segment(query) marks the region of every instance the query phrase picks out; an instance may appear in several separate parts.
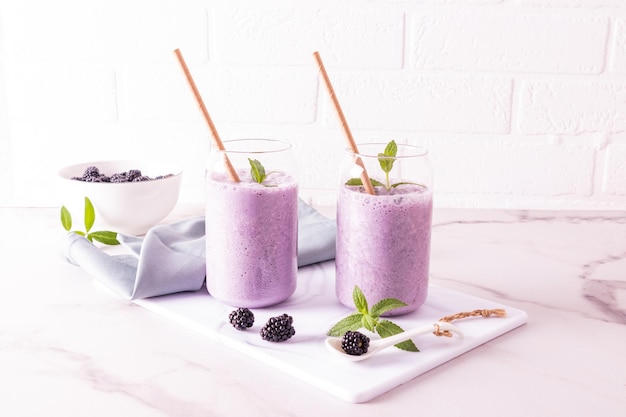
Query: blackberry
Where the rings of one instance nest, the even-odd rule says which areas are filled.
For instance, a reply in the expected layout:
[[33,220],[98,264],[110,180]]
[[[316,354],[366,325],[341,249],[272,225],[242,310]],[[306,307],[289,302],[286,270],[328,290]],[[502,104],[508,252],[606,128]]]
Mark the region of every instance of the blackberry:
[[343,337],[341,345],[342,349],[348,354],[358,356],[366,353],[368,349],[370,340],[367,336],[359,332],[355,331],[347,331]]
[[254,320],[254,316],[252,312],[247,308],[239,308],[229,313],[229,320],[232,325],[238,330],[244,330],[253,326]]
[[128,181],[126,175],[126,173],[117,173],[112,175],[111,174],[110,181],[112,183],[121,183],[126,182]]
[[82,178],[86,180],[88,180],[88,178],[96,178],[100,176],[99,168],[95,166],[88,166],[84,171]]
[[292,317],[286,314],[282,314],[281,316],[271,317],[260,331],[262,339],[273,342],[280,342],[285,341],[292,337],[295,333],[295,330],[292,325],[293,321]]
[[134,169],[130,169],[126,174],[127,180],[131,182],[135,180],[137,178],[142,177],[142,174],[140,170]]
[[[153,178],[142,174],[141,170],[135,169],[128,170],[127,172],[115,173],[110,176],[100,172],[98,167],[94,166],[88,166],[84,171],[81,177],[71,177],[71,179],[86,182],[102,182],[113,183],[136,182],[140,182],[152,180]],[[155,179],[161,179],[173,176],[173,174],[168,174],[166,175],[161,175],[154,178]]]

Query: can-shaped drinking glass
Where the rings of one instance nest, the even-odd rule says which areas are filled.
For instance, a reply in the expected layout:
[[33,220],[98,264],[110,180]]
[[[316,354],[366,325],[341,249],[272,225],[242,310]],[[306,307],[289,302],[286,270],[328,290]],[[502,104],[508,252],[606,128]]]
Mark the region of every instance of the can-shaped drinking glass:
[[[433,175],[428,153],[425,149],[393,142],[358,144],[359,153],[347,150],[342,161],[337,206],[336,294],[339,302],[354,309],[352,294],[356,285],[361,289],[369,303],[373,304],[385,298],[397,298],[408,306],[390,311],[384,315],[400,315],[415,311],[425,302],[428,293],[433,193],[432,189]],[[363,181],[364,167],[375,194],[369,194]]]
[[[269,306],[282,302],[292,295],[296,288],[297,268],[298,192],[298,183],[294,173],[294,164],[290,143],[268,139],[240,139],[224,141],[224,151],[212,146],[206,178],[206,284],[208,292],[217,299],[231,306],[252,308]],[[226,167],[230,163],[239,180],[235,180]]]

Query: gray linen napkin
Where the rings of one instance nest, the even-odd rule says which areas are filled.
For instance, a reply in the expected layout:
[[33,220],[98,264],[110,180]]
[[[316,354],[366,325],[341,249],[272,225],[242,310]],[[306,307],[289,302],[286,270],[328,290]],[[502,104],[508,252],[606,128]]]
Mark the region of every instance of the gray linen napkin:
[[[80,266],[88,273],[122,297],[132,300],[169,294],[178,292],[199,290],[203,285],[206,273],[205,264],[205,224],[204,217],[198,217],[167,225],[154,226],[143,238],[118,234],[118,240],[129,250],[131,254],[117,255],[108,255],[83,237],[73,233],[68,234],[64,243],[64,255],[72,263]],[[298,236],[298,267],[335,258],[336,225],[334,221],[323,216],[300,199],[299,203]]]

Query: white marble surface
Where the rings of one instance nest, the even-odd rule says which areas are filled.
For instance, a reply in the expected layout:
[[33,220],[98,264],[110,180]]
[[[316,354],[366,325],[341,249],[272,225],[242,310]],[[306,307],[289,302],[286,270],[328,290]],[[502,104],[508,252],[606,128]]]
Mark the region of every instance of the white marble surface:
[[[365,404],[350,404],[136,305],[120,299],[98,286],[79,268],[65,262],[59,251],[59,242],[64,233],[58,221],[58,209],[0,208],[0,248],[1,252],[0,307],[0,416],[260,416],[379,415],[496,416],[560,415],[577,416],[624,416],[626,405],[626,213],[596,212],[562,213],[453,210],[435,210],[432,258],[432,283],[524,310],[529,316],[527,324],[469,352]],[[197,209],[181,210],[171,220],[197,213]]]

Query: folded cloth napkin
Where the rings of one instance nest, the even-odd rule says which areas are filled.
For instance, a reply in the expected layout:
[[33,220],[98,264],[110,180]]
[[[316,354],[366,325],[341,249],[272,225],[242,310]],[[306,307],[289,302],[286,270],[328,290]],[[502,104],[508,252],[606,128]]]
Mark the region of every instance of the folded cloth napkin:
[[[65,241],[64,250],[65,257],[74,264],[78,265],[99,281],[124,298],[132,300],[151,297],[185,291],[195,291],[202,287],[206,275],[205,248],[205,224],[204,217],[197,217],[171,224],[152,227],[143,238],[118,234],[118,241],[130,250],[130,254],[118,255],[108,255],[83,237],[73,233],[68,234]],[[334,221],[325,217],[300,199],[299,203],[298,236],[298,267],[335,258],[336,225]]]

